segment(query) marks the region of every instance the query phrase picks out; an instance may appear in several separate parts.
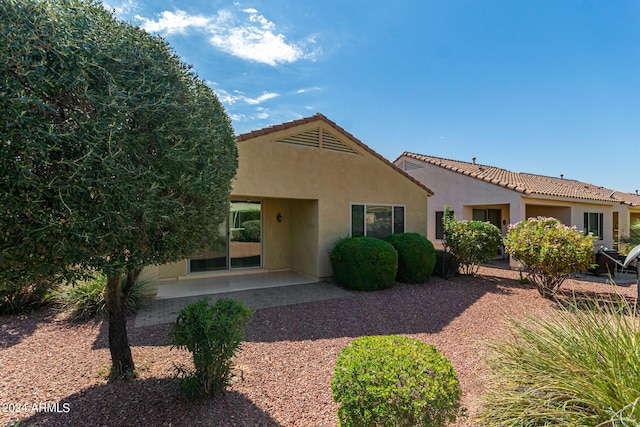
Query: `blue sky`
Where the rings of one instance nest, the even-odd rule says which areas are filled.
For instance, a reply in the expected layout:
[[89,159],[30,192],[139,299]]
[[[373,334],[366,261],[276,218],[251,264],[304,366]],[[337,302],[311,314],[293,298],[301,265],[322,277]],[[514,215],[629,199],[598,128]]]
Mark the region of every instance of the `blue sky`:
[[640,4],[635,0],[600,1],[578,0],[410,0],[403,1],[355,0],[292,1],[288,0],[209,1],[104,0],[118,17],[165,37],[178,54],[215,90],[225,107],[237,134],[311,115],[320,112],[391,161],[405,151],[467,161],[476,156],[477,162],[515,171],[575,179],[630,193],[640,188]]

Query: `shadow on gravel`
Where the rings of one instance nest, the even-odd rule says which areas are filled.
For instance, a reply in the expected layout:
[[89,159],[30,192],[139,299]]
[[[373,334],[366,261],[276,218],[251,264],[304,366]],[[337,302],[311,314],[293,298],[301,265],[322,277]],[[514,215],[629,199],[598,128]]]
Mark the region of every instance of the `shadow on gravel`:
[[522,287],[531,288],[516,283],[513,279],[505,279],[488,276],[459,277],[451,281],[432,277],[427,284],[396,284],[393,288],[374,292],[355,292],[353,297],[262,309],[254,314],[247,330],[247,341],[260,342],[295,341],[378,335],[426,333],[437,333],[487,293],[510,294],[514,288]]
[[113,383],[92,387],[64,398],[55,407],[55,402],[46,402],[53,404],[48,411],[38,412],[23,421],[21,425],[40,425],[55,426],[78,425],[142,426],[214,426],[224,427],[247,426],[279,426],[279,424],[243,394],[233,391],[226,391],[215,399],[192,402],[186,402],[180,399],[178,380],[174,379],[147,379]]
[[[425,284],[396,284],[393,288],[374,292],[353,292],[347,297],[265,308],[256,310],[247,328],[247,342],[259,342],[298,341],[376,335],[427,333],[437,333],[483,296],[490,293],[508,295],[518,288],[531,289],[531,285],[520,285],[515,280],[491,276],[459,276],[449,281],[434,276]],[[133,317],[129,319],[128,335],[131,346],[147,346],[170,345],[168,335],[173,324],[133,327],[134,321]],[[105,321],[93,344],[94,349],[108,347],[107,325]]]
[[20,343],[27,337],[34,333],[42,324],[50,322],[55,313],[49,308],[42,308],[33,312],[24,315],[0,316],[0,348],[9,348]]
[[[164,324],[145,327],[134,327],[135,317],[134,315],[127,317],[127,334],[129,341],[130,347],[139,346],[171,346],[169,334],[173,324]],[[108,322],[106,319],[102,324],[99,332],[96,336],[92,345],[92,349],[101,349],[108,348]]]
[[575,292],[560,289],[556,295],[556,300],[561,307],[572,309],[577,308],[581,310],[592,310],[597,306],[604,309],[613,310],[619,310],[628,315],[634,314],[637,315],[638,311],[636,310],[637,300],[635,297],[626,296],[615,292],[615,289],[608,292],[584,292],[586,291]]

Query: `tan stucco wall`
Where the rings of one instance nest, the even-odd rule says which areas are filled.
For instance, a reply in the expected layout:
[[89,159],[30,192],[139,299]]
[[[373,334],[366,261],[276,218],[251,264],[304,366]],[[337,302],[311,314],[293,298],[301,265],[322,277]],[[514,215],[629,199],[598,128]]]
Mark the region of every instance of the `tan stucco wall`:
[[[261,197],[295,199],[289,206],[295,206],[295,221],[303,221],[303,224],[296,224],[292,242],[296,242],[296,248],[304,242],[315,242],[307,245],[306,251],[292,250],[292,264],[309,272],[314,263],[314,275],[320,277],[330,276],[331,272],[328,257],[328,253],[338,239],[350,235],[351,203],[386,204],[404,205],[406,216],[405,230],[427,235],[427,206],[428,192],[401,174],[397,170],[322,122],[314,122],[294,128],[239,142],[239,170],[233,182],[233,194]],[[272,141],[294,134],[299,134],[318,127],[320,125],[353,149],[357,154],[339,152],[313,147],[306,147]],[[308,205],[307,200],[314,200],[315,205]],[[314,206],[317,218],[310,217],[314,212]]]
[[[458,220],[471,220],[473,209],[500,209],[502,217],[506,222],[501,228],[501,233],[506,234],[508,223],[520,221],[520,215],[524,215],[524,207],[520,208],[521,200],[519,194],[445,169],[434,165],[425,164],[421,169],[407,170],[407,173],[433,190],[434,194],[429,200],[429,207],[428,211],[429,225],[427,236],[436,246],[440,246],[440,241],[435,238],[435,212],[444,210],[444,205],[449,205]],[[400,157],[396,162],[399,166],[405,159],[414,164],[421,164],[421,162],[411,158]]]
[[158,273],[157,274],[159,279],[176,278],[187,275],[187,264],[185,260],[178,262],[160,265],[157,268]]
[[[323,121],[315,121],[239,142],[239,168],[232,185],[232,200],[262,200],[263,238],[263,269],[270,270],[290,268],[317,277],[329,277],[331,272],[328,254],[336,241],[350,234],[351,203],[399,205],[405,206],[405,231],[427,235],[427,202],[430,192],[425,189],[343,133]],[[320,127],[328,132],[356,153],[348,153],[329,150],[322,146],[308,147],[275,141],[291,135],[300,134]],[[159,279],[183,277],[187,274],[186,260],[178,263],[159,266],[158,273]],[[277,213],[282,214],[282,222],[276,222]]]
[[316,277],[320,276],[318,269],[318,259],[319,255],[318,240],[318,204],[317,200],[290,200],[291,210],[291,215],[290,219],[292,224],[291,228],[292,232],[291,239],[291,268]]
[[[289,268],[291,263],[291,222],[285,219],[291,218],[291,209],[288,201],[279,199],[264,199],[262,205],[262,210],[263,242],[262,261],[264,269],[275,270]],[[284,220],[277,222],[277,216],[279,212]]]

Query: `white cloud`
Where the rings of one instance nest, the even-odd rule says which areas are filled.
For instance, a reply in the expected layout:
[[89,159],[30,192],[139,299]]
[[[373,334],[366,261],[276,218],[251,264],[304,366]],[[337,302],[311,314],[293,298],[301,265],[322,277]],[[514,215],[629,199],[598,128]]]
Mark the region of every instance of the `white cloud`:
[[314,59],[320,52],[319,48],[306,52],[305,44],[316,45],[315,36],[309,36],[306,43],[296,43],[287,41],[285,35],[278,31],[276,24],[268,19],[253,8],[247,8],[238,13],[232,10],[219,10],[216,15],[209,16],[201,15],[190,15],[186,12],[178,9],[173,12],[169,11],[160,12],[158,20],[153,20],[137,15],[136,19],[142,22],[141,27],[149,32],[165,34],[184,34],[190,29],[201,29],[208,35],[210,43],[220,50],[240,58],[273,66],[285,63],[291,63],[301,59]]
[[202,28],[206,28],[212,19],[199,15],[192,16],[181,10],[176,10],[176,12],[164,11],[160,13],[160,17],[156,22],[149,19],[136,15],[136,19],[142,21],[141,28],[153,33],[172,34],[177,33],[184,34],[189,27]]
[[308,88],[302,88],[297,90],[296,92],[297,94],[301,94],[319,91],[323,90],[319,87],[310,87]]
[[221,21],[209,28],[211,32],[210,42],[221,50],[241,58],[271,65],[294,62],[299,59],[303,58],[305,54],[301,48],[294,44],[287,42],[283,34],[277,33],[275,24],[267,19],[255,9],[244,9],[244,13],[248,14],[248,21],[239,19]]
[[138,9],[138,3],[133,0],[122,0],[122,1],[115,3],[108,1],[103,1],[103,5],[107,10],[114,11],[116,15],[120,17],[127,16],[133,12],[133,11]]
[[219,99],[223,104],[231,106],[237,103],[243,103],[249,105],[257,105],[262,103],[266,101],[280,96],[279,94],[271,92],[265,92],[261,95],[255,98],[252,98],[247,96],[241,92],[236,90],[231,93],[223,89],[217,88],[213,88],[214,92],[215,92]]
[[279,94],[275,93],[263,93],[263,94],[259,96],[260,97],[254,99],[248,98],[246,98],[246,101],[250,104],[259,104],[265,101],[279,96]]

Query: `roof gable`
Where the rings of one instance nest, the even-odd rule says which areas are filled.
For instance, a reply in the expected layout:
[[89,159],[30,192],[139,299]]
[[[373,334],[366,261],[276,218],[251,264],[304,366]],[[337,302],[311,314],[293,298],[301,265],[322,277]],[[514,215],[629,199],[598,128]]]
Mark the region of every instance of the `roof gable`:
[[359,154],[351,147],[341,139],[325,129],[324,127],[318,126],[318,127],[304,132],[276,139],[273,140],[273,142],[313,148],[351,154]]
[[413,159],[405,170],[415,168],[416,161],[440,167],[476,179],[528,195],[540,195],[569,198],[611,202],[636,206],[640,206],[640,196],[621,192],[575,180],[545,176],[527,173],[519,173],[491,166],[448,159],[408,152],[404,152],[396,161],[403,157]]
[[296,127],[317,122],[319,127],[298,134],[294,133],[285,137],[278,138],[276,134],[272,142],[318,148],[348,154],[359,154],[354,147],[370,154],[424,190],[431,196],[433,191],[386,159],[332,121],[320,113],[317,113],[313,116],[304,118],[248,132],[237,136],[238,143],[258,137],[271,135],[281,131],[292,129]]

